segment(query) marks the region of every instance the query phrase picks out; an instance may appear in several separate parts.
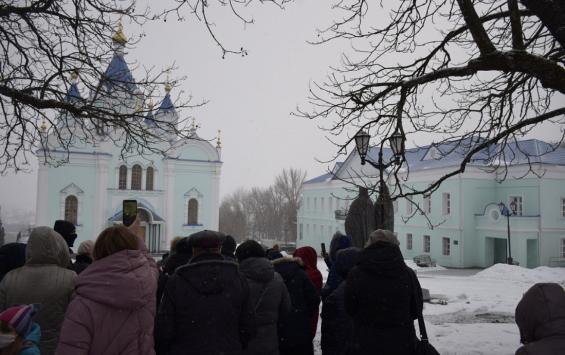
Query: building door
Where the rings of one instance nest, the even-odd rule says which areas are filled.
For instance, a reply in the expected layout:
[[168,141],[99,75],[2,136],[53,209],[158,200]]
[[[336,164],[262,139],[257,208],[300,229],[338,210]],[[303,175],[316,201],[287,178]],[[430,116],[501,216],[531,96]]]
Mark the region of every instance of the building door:
[[507,261],[507,243],[506,239],[496,238],[495,238],[493,242],[494,250],[494,258],[493,262],[494,264],[499,263],[506,263]]
[[534,268],[539,266],[538,249],[538,241],[535,239],[528,239],[527,242],[527,265],[525,265],[529,268]]

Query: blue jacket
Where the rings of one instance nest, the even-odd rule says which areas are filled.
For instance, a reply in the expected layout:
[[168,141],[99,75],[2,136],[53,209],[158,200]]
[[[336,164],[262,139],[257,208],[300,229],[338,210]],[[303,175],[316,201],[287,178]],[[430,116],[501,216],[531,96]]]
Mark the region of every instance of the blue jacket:
[[40,355],[39,345],[41,336],[41,332],[40,327],[37,323],[33,323],[31,330],[29,332],[25,338],[22,349],[19,355]]

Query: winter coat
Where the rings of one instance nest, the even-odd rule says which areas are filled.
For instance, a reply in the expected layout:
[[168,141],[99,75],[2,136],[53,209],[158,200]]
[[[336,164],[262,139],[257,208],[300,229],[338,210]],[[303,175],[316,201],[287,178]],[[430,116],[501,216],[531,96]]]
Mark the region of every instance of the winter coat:
[[236,263],[225,261],[220,254],[205,254],[192,258],[189,264],[181,267],[169,278],[159,308],[157,318],[156,335],[159,353],[171,355],[240,355],[255,332],[255,319],[247,282],[245,278],[239,271]]
[[332,239],[330,246],[330,250],[329,257],[325,258],[326,265],[329,267],[329,271],[326,283],[321,291],[322,299],[324,299],[335,290],[338,286],[343,280],[336,271],[334,265],[337,255],[338,251],[351,247],[352,243],[351,238],[348,236],[336,233]]
[[520,331],[521,342],[525,344],[516,351],[516,355],[560,355],[565,354],[565,291],[561,285],[554,283],[538,283],[531,287],[524,295],[521,301],[518,303],[515,314],[515,319]]
[[239,264],[240,271],[247,279],[249,287],[251,300],[255,311],[256,319],[257,332],[255,336],[249,343],[247,348],[244,353],[248,355],[278,355],[278,336],[277,331],[279,315],[284,316],[290,311],[290,300],[287,289],[281,276],[275,272],[272,263],[266,258],[258,258],[252,257],[244,260]]
[[[321,294],[321,290],[323,285],[323,278],[321,273],[317,267],[317,256],[316,251],[311,247],[307,246],[299,248],[295,251],[293,256],[301,258],[303,261],[306,273],[314,285],[318,296],[322,295]],[[319,315],[317,310],[312,316],[311,321],[311,327],[312,337],[314,337],[317,330],[317,326]]]
[[40,308],[34,319],[39,325],[41,329],[41,336],[40,349],[42,355],[49,355],[54,354],[58,341],[59,334],[65,314],[77,277],[75,272],[67,269],[70,258],[67,244],[61,236],[48,227],[36,227],[31,234],[26,249],[26,264],[8,273],[0,284],[0,309],[5,309],[11,305],[40,303]]
[[274,269],[282,276],[288,291],[291,302],[291,312],[279,319],[279,347],[282,353],[286,350],[305,345],[312,345],[313,336],[310,327],[312,316],[318,314],[318,310],[320,299],[315,287],[302,268],[302,260],[298,258],[281,258],[273,261]]
[[[414,349],[415,330],[413,320],[417,318],[417,309],[416,304],[413,300],[415,294],[421,291],[413,271],[406,266],[398,246],[385,242],[376,242],[363,250],[360,254],[358,264],[349,272],[345,289],[345,303],[346,311],[353,320],[354,332],[350,354],[369,355],[411,355]],[[421,305],[421,297],[419,303]]]
[[61,332],[57,355],[138,354],[154,354],[153,331],[155,312],[155,298],[158,273],[155,261],[145,250],[123,250],[94,262],[79,276],[75,295],[68,308]]
[[83,271],[91,264],[92,264],[92,260],[88,255],[82,254],[77,254],[75,261],[70,267],[70,269],[74,271],[78,274],[79,274]]
[[20,243],[9,243],[0,247],[0,282],[8,272],[24,265],[26,260],[25,253],[26,248],[26,244]]
[[40,348],[39,350],[41,336],[41,332],[40,327],[37,323],[33,323],[32,327],[24,339],[23,347],[19,355],[40,355]]
[[333,265],[340,279],[344,280],[338,286],[323,302],[321,317],[322,324],[321,327],[321,346],[323,355],[345,355],[350,341],[353,335],[353,322],[351,318],[347,313],[345,307],[345,296],[346,278],[348,273],[355,265],[359,256],[361,249],[357,248],[349,248],[339,251]]

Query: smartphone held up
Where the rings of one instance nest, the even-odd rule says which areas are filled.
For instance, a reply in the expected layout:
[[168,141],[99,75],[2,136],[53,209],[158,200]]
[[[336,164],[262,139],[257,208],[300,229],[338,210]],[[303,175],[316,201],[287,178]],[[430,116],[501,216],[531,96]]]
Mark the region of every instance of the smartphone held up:
[[128,226],[132,225],[134,222],[136,218],[137,214],[137,201],[135,200],[123,200],[123,205],[122,216],[123,225]]

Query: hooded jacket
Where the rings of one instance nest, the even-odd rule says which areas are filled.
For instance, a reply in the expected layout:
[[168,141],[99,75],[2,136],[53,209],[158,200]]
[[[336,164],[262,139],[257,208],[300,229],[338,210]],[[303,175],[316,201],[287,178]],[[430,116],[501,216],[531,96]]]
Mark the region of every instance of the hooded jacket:
[[[413,320],[417,318],[416,294],[422,291],[414,289],[418,283],[412,270],[407,267],[398,246],[390,243],[378,241],[366,248],[360,253],[358,263],[348,274],[345,289],[345,307],[354,324],[354,333],[349,353],[361,355],[412,355],[414,350],[415,330]],[[420,300],[418,306],[422,306]]]
[[240,271],[247,279],[249,287],[251,300],[255,311],[256,319],[257,332],[255,336],[249,343],[247,348],[244,353],[248,355],[278,355],[278,338],[277,327],[279,315],[284,316],[290,311],[290,300],[287,289],[281,276],[275,272],[272,263],[266,258],[260,258],[252,257],[244,260],[240,263]]
[[237,263],[226,261],[218,254],[205,254],[192,258],[189,264],[178,268],[167,282],[157,316],[156,336],[159,353],[171,355],[241,355],[255,331],[255,319],[247,282],[244,276],[239,273]]
[[340,276],[335,269],[335,263],[337,256],[338,251],[348,248],[352,246],[352,242],[350,237],[337,232],[332,239],[330,246],[330,251],[329,256],[325,258],[325,262],[329,269],[329,271],[326,283],[322,289],[321,294],[323,299],[333,292],[343,280]]
[[321,347],[324,355],[345,355],[348,348],[348,345],[353,335],[353,322],[346,312],[344,303],[346,282],[347,275],[357,262],[361,249],[352,247],[340,250],[334,260],[333,266],[338,276],[343,280],[333,292],[324,300],[322,308],[321,319],[322,323],[321,328]]
[[80,275],[76,288],[76,294],[69,306],[61,332],[57,355],[83,355],[154,354],[153,331],[155,312],[155,298],[157,283],[157,270],[155,262],[144,250],[124,250],[95,261]]
[[565,354],[565,292],[561,285],[554,283],[538,283],[531,287],[524,295],[522,299],[517,306],[515,316],[520,332],[521,342],[525,345],[516,350],[516,355],[552,355]]
[[[299,257],[303,262],[305,269],[306,273],[314,285],[318,296],[322,295],[321,294],[321,290],[323,285],[323,278],[321,273],[317,267],[317,255],[315,249],[309,246],[305,246],[297,249],[294,253],[293,257]],[[317,329],[317,324],[319,316],[318,312],[312,315],[311,324],[311,328],[312,336],[314,337],[316,333]]]
[[310,326],[313,314],[317,316],[320,299],[313,284],[302,268],[302,260],[298,258],[281,258],[273,261],[274,268],[282,277],[287,288],[291,301],[291,311],[279,319],[279,343],[281,350],[294,348],[306,344],[311,344],[313,337]]
[[26,249],[26,265],[11,271],[6,275],[0,284],[0,309],[4,309],[10,306],[20,304],[39,304],[40,308],[34,319],[39,325],[41,329],[41,339],[40,346],[41,354],[46,355],[53,354],[57,345],[59,334],[64,317],[77,277],[75,272],[67,269],[70,259],[67,244],[61,236],[49,227],[36,227],[31,234]]

